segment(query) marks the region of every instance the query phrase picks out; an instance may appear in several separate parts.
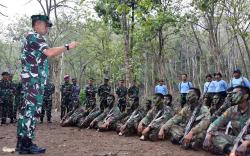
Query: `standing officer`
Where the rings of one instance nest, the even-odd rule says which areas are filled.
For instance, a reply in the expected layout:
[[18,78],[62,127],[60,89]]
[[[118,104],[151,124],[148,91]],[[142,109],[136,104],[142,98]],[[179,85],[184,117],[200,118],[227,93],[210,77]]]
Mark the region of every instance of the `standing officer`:
[[44,86],[45,86],[49,71],[49,66],[47,57],[51,57],[59,55],[67,50],[73,49],[77,46],[78,42],[73,42],[69,44],[66,44],[63,46],[53,48],[49,48],[45,40],[44,35],[46,35],[48,31],[48,28],[53,25],[49,22],[49,17],[44,15],[31,15],[33,31],[25,34],[22,47],[21,54],[22,71],[21,74],[23,90],[23,99],[24,101],[20,113],[18,121],[17,132],[17,148],[20,154],[36,154],[45,153],[46,149],[38,147],[38,146],[32,143],[32,141],[35,137],[34,131],[35,131],[37,120],[40,116],[43,100]]

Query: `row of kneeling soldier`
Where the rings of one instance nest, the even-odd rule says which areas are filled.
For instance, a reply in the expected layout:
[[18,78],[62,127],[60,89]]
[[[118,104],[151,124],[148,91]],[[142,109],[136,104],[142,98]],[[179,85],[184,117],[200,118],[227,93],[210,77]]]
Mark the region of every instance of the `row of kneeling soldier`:
[[[96,129],[101,132],[113,130],[120,136],[124,136],[139,135],[140,140],[148,140],[152,141],[161,140],[170,140],[173,144],[177,144],[186,149],[192,149],[197,150],[202,148],[216,154],[221,154],[240,155],[249,154],[250,146],[250,102],[249,104],[250,91],[248,87],[240,85],[236,86],[227,90],[225,99],[219,109],[211,111],[211,105],[206,104],[206,95],[201,97],[201,93],[199,89],[192,87],[188,90],[186,97],[186,105],[178,111],[174,111],[172,103],[172,96],[169,94],[164,95],[160,93],[155,93],[153,99],[145,99],[139,102],[138,92],[138,88],[134,89],[134,94],[130,94],[122,104],[120,102],[119,90],[123,92],[124,87],[121,81],[115,95],[111,93],[110,87],[108,84],[108,79],[105,79],[103,85],[101,85],[97,91],[100,98],[100,105],[97,107],[95,98],[90,93],[85,105],[79,105],[64,116],[61,122],[61,126],[75,126],[81,128]],[[96,89],[91,88],[92,81],[90,81],[86,91],[92,92]]]

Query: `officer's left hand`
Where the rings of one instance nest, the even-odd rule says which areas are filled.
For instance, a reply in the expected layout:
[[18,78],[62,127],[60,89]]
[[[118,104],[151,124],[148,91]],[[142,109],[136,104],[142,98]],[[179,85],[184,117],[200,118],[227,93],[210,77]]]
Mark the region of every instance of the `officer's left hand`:
[[188,145],[193,137],[193,133],[190,131],[184,138],[183,143],[187,145],[187,143]]

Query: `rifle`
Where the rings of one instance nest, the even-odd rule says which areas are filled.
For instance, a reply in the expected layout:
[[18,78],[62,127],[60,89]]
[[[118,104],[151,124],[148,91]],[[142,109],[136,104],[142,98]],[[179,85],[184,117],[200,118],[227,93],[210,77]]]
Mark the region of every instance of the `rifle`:
[[247,130],[250,124],[250,117],[246,122],[244,127],[243,127],[241,131],[238,135],[234,142],[235,142],[233,147],[231,151],[231,153],[235,153],[238,147],[240,142],[241,142],[243,136]]
[[121,134],[119,135],[123,135],[123,132],[124,130],[127,126],[128,122],[132,120],[132,118],[136,118],[140,115],[136,113],[139,111],[137,110],[135,110],[131,115],[129,118],[122,127],[124,127],[124,129],[121,128],[120,131]]
[[150,122],[149,126],[151,126],[154,121],[159,117],[162,112],[162,110],[159,110],[158,112],[151,122]]
[[[185,137],[190,131],[192,127],[196,117],[199,112],[202,105],[200,104],[196,107],[195,108],[190,119],[189,119],[188,123],[185,128],[184,132],[184,136],[182,138],[179,143],[182,144]],[[182,145],[186,148],[189,146],[187,145]]]

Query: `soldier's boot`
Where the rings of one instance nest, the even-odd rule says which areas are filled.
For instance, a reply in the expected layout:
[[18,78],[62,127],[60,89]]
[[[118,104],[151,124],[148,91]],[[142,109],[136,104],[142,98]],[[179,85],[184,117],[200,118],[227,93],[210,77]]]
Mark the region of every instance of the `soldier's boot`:
[[19,151],[20,151],[21,145],[21,137],[19,137],[21,136],[17,137],[16,149],[14,150]]
[[31,139],[26,137],[22,137],[24,138],[21,138],[21,144],[19,152],[19,154],[42,154],[46,152],[46,149],[45,148],[41,148],[39,147],[35,144],[33,144]]
[[52,123],[51,118],[47,118],[47,122],[49,123]]
[[228,153],[229,155],[233,147],[231,144],[228,144],[224,147],[223,152],[228,155]]
[[43,121],[43,117],[40,117],[40,122],[42,125]]

